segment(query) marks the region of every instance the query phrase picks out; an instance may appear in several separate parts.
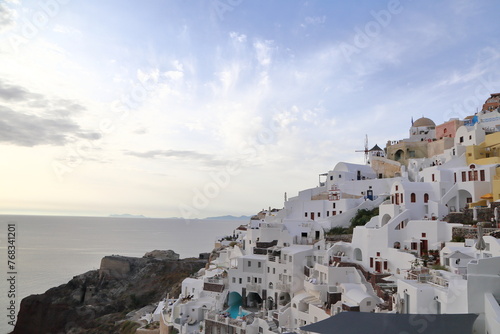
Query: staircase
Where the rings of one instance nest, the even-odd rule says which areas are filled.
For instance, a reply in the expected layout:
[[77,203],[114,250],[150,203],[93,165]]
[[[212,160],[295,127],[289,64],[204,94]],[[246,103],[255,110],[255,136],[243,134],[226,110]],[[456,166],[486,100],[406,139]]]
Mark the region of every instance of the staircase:
[[266,321],[269,326],[269,330],[276,333],[280,333],[279,332],[278,328],[276,324],[273,320],[266,320]]

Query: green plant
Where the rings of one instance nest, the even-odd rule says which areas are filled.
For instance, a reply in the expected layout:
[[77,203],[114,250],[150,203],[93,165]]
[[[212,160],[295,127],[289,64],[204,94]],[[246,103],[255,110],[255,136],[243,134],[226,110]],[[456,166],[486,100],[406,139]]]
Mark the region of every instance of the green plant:
[[120,328],[120,333],[123,334],[132,334],[136,332],[136,329],[140,327],[140,324],[133,321],[127,320],[123,322]]
[[377,207],[371,210],[366,209],[362,209],[357,211],[355,216],[350,220],[351,224],[349,229],[349,233],[352,233],[353,229],[357,226],[363,226],[368,222],[374,217],[378,215],[379,215],[379,208]]
[[348,234],[349,229],[343,227],[337,226],[332,228],[327,231],[326,230],[326,235],[335,235]]
[[465,237],[463,236],[454,236],[451,241],[454,242],[465,242]]

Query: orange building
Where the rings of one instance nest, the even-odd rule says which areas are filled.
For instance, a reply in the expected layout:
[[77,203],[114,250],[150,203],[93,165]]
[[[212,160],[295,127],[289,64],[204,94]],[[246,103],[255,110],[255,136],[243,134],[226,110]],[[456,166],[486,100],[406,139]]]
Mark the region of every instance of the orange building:
[[491,96],[484,102],[482,110],[485,111],[489,111],[497,109],[499,106],[500,108],[500,93],[493,93],[495,94],[491,94]]

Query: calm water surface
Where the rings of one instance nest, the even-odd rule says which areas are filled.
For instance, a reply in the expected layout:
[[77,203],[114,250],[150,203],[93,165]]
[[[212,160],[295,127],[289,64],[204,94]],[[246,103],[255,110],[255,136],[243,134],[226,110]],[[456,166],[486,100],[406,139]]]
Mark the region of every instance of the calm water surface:
[[198,257],[199,253],[212,251],[216,237],[232,234],[233,229],[247,221],[238,220],[197,220],[169,219],[94,217],[27,216],[0,215],[0,264],[3,275],[0,285],[0,304],[1,310],[0,333],[6,333],[13,328],[7,324],[6,309],[11,299],[8,295],[9,285],[7,281],[9,270],[7,248],[8,224],[15,224],[16,234],[16,257],[15,262],[17,311],[21,299],[29,295],[42,293],[52,287],[65,283],[74,276],[99,267],[101,258],[107,255],[115,254],[140,257],[149,251],[157,249],[171,249],[180,254],[181,258]]

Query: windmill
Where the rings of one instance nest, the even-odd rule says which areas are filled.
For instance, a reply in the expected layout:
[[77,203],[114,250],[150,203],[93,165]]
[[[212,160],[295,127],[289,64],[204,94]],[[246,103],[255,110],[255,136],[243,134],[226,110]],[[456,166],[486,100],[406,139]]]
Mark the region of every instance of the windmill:
[[364,152],[365,156],[364,161],[366,164],[368,160],[368,155],[369,151],[368,146],[368,137],[369,136],[365,135],[365,141],[364,150],[355,150],[355,152]]

